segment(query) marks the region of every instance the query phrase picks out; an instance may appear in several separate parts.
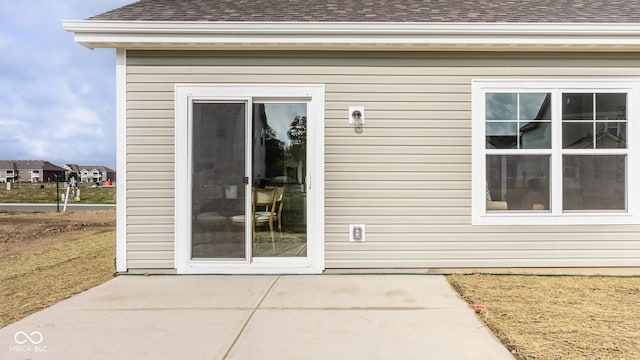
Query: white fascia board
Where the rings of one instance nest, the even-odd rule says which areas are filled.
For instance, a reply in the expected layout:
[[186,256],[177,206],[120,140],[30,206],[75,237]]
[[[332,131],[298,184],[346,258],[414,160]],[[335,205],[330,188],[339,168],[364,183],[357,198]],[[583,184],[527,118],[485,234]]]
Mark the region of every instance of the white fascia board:
[[640,24],[500,23],[331,23],[295,22],[280,23],[264,22],[194,22],[106,21],[84,20],[84,21],[63,21],[64,30],[75,33],[75,41],[88,47],[167,48],[213,48],[218,49],[239,47],[253,49],[259,48],[284,49],[298,48],[311,49],[341,48],[358,50],[383,49],[398,49],[409,50],[430,49],[463,50],[492,48],[496,50],[610,50],[640,50]]

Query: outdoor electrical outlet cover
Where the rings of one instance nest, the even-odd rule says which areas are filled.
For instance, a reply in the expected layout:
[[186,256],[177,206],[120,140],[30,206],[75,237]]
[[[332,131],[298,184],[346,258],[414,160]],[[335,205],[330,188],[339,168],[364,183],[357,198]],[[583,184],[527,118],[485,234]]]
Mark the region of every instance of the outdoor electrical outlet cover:
[[363,224],[350,224],[349,227],[349,240],[352,242],[361,242],[365,241],[365,225]]

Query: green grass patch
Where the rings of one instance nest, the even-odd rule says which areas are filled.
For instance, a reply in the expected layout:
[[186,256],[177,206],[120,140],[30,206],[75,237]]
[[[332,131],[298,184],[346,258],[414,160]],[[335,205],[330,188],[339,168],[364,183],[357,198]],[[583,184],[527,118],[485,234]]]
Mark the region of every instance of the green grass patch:
[[[56,183],[48,184],[17,183],[19,184],[13,184],[12,190],[7,190],[5,184],[0,184],[0,203],[55,203],[58,195],[66,194],[66,190],[61,183],[58,193],[56,190]],[[80,187],[80,201],[75,201],[73,195],[70,196],[69,204],[116,204],[116,191],[115,187],[103,188]]]

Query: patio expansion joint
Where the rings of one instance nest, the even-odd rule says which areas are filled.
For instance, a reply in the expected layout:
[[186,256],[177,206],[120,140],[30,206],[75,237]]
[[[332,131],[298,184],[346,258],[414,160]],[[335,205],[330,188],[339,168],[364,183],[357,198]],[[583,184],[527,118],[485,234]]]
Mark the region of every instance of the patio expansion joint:
[[263,293],[242,326],[235,337],[232,343],[227,350],[222,358],[222,359],[226,359],[229,355],[232,350],[235,346],[241,336],[244,332],[247,326],[250,322],[254,315],[280,278],[278,275],[271,283]]
[[312,311],[411,311],[434,310],[450,310],[450,308],[444,307],[407,306],[333,306],[305,307],[277,307],[271,306],[269,307],[260,307],[260,310],[295,311],[305,310]]
[[77,309],[77,311],[96,312],[138,312],[161,311],[243,311],[254,308],[253,306],[241,307],[242,306],[227,307],[217,306],[213,307],[207,306],[199,306],[187,307],[178,306],[174,307],[159,307],[139,308],[135,307],[123,308],[85,308]]

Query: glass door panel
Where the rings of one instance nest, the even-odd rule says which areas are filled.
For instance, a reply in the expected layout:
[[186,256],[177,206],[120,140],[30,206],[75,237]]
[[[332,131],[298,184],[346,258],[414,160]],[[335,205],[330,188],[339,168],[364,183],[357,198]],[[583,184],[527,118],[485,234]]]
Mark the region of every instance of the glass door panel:
[[193,104],[193,117],[192,152],[193,166],[192,189],[192,228],[191,259],[246,259],[246,235],[245,217],[246,201],[244,180],[245,174],[245,131],[247,102],[228,103],[203,102]]
[[255,102],[252,111],[252,174],[254,221],[253,226],[253,257],[307,257],[307,200],[306,185],[307,103],[289,103]]

